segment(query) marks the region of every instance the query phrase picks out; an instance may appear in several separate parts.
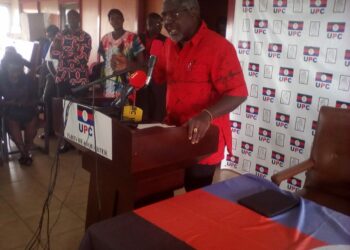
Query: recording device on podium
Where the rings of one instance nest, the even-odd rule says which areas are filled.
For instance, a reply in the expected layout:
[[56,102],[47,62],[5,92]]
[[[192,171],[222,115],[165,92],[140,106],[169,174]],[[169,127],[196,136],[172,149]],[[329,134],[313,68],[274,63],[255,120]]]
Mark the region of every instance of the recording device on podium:
[[[122,102],[122,110],[123,108],[122,116],[122,120],[126,121],[141,122],[142,120],[143,111],[140,107],[136,107],[136,91],[144,87],[146,83],[146,79],[147,77],[145,73],[140,70],[135,72],[130,76],[129,81],[129,85],[126,90],[126,94],[124,98],[128,97],[131,94],[133,94],[132,101],[132,105],[124,105],[125,102],[122,101],[123,97],[119,98],[117,102],[114,103],[118,107]],[[121,100],[120,102],[118,101]]]

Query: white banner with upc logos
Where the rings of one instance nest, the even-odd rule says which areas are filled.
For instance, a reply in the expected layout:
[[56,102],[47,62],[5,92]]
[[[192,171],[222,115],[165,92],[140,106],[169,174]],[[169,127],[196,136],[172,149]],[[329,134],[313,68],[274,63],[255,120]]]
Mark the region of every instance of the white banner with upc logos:
[[[274,173],[304,161],[309,157],[315,131],[317,127],[318,112],[322,106],[330,106],[350,109],[350,1],[340,0],[236,0],[235,19],[232,42],[236,48],[245,76],[249,92],[249,97],[247,101],[231,114],[234,153],[227,156],[222,168],[228,168],[243,173],[252,173],[265,178],[270,178]],[[283,187],[293,191],[300,189],[303,185],[304,175],[300,175],[288,180]]]

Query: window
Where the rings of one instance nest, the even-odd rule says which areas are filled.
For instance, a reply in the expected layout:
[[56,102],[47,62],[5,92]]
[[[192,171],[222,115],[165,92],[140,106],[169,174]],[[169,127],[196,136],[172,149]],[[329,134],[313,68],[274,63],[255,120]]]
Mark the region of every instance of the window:
[[0,21],[1,25],[0,34],[0,39],[2,39],[6,37],[10,29],[10,19],[9,10],[7,6],[1,5],[0,6]]

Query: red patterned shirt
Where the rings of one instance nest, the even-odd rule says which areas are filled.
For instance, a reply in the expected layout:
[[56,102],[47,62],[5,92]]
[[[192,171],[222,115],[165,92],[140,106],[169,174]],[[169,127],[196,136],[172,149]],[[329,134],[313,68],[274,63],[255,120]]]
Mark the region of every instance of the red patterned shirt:
[[53,45],[59,44],[59,46],[52,46],[50,51],[51,57],[58,60],[58,65],[56,77],[56,83],[61,83],[67,81],[72,85],[81,85],[85,84],[89,82],[88,78],[89,74],[88,65],[87,65],[90,54],[91,48],[91,38],[89,34],[81,30],[74,32],[66,30],[57,34],[53,42]]
[[[192,39],[186,43],[181,50],[175,42],[167,39],[160,53],[153,76],[156,82],[167,82],[167,116],[166,120],[168,123],[180,126],[186,122],[192,117],[214,104],[224,95],[245,97],[247,94],[247,89],[242,70],[233,45],[216,33],[208,29],[205,23],[203,22],[198,32],[194,35]],[[232,138],[229,120],[229,113],[220,117],[215,118],[211,123],[219,127],[219,140],[218,151],[200,162],[202,164],[218,164],[224,157],[224,151],[226,144],[230,153],[232,150]]]

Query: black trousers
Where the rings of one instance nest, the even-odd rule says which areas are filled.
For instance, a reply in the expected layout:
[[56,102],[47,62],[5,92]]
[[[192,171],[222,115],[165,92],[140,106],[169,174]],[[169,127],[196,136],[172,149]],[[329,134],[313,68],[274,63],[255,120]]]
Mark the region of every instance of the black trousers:
[[186,168],[185,173],[184,184],[186,192],[188,192],[212,184],[213,178],[216,168],[220,166],[220,163],[213,165],[205,165],[197,164],[190,167]]

